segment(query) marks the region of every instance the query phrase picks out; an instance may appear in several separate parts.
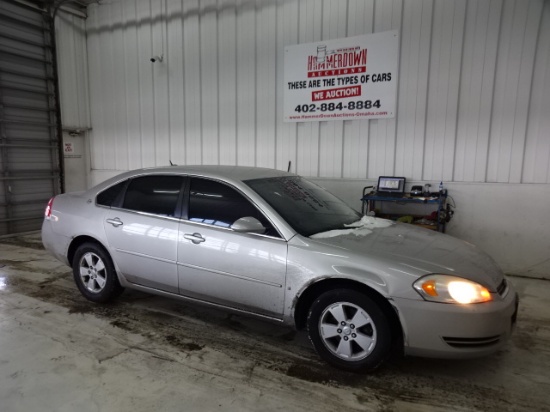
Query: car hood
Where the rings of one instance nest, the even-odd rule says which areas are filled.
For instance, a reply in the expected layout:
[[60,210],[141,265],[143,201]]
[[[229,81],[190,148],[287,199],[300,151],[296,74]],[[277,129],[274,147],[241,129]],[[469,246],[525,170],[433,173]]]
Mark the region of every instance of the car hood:
[[383,219],[368,217],[363,217],[360,221],[350,225],[345,229],[319,233],[310,237],[313,241],[337,248],[359,258],[363,257],[371,261],[394,268],[419,277],[427,274],[438,273],[454,275],[475,281],[495,291],[504,278],[501,271],[490,257],[475,246],[462,240],[427,229],[419,228],[409,224],[397,223]]

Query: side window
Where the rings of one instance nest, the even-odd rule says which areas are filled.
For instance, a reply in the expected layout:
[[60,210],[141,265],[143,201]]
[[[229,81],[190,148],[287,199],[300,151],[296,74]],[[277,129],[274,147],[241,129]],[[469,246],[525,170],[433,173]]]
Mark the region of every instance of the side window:
[[96,202],[99,205],[111,207],[121,192],[124,188],[126,184],[127,180],[119,183],[115,185],[110,187],[97,195]]
[[145,176],[136,178],[131,181],[126,191],[123,204],[123,208],[131,210],[145,212],[165,216],[175,216],[178,199],[182,189],[183,178],[178,176],[162,176]]
[[216,226],[229,228],[235,221],[242,217],[256,217],[267,229],[266,234],[275,237],[279,237],[279,234],[261,212],[247,199],[236,190],[224,184],[205,179],[193,178],[191,180],[189,206],[188,217],[190,221],[210,224]]

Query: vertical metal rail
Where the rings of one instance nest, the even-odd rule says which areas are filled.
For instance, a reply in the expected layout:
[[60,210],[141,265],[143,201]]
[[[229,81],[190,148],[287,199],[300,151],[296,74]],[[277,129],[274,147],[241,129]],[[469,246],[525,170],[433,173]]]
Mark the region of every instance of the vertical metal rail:
[[6,233],[11,233],[12,226],[11,217],[12,219],[11,194],[11,190],[9,181],[8,156],[7,150],[9,150],[7,134],[5,123],[4,102],[2,89],[0,86],[0,150],[2,167],[1,170],[5,196],[6,220],[7,218],[6,224],[7,228]]
[[47,85],[49,94],[49,108],[55,110],[50,112],[50,123],[56,126],[50,129],[50,139],[51,145],[55,147],[52,150],[52,165],[57,164],[58,170],[52,170],[54,176],[53,179],[56,179],[55,175],[58,174],[57,181],[53,181],[54,194],[64,193],[64,163],[62,137],[62,128],[60,106],[59,79],[58,80],[57,60],[55,36],[55,27],[54,23],[55,15],[50,5],[47,10],[43,15],[44,29],[45,55],[46,59],[45,68],[48,76]]

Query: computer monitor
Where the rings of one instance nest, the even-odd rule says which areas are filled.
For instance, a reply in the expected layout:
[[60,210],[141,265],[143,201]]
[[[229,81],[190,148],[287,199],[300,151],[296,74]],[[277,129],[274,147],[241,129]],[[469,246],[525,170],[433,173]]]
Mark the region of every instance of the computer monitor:
[[406,178],[404,177],[380,176],[378,180],[377,192],[382,193],[404,194]]

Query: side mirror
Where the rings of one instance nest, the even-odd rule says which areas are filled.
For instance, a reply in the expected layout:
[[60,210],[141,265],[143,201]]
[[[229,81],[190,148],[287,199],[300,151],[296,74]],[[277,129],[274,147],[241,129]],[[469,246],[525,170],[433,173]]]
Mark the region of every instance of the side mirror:
[[237,220],[232,224],[230,228],[236,232],[251,233],[256,233],[261,234],[265,233],[266,229],[259,220],[253,217],[244,217]]

